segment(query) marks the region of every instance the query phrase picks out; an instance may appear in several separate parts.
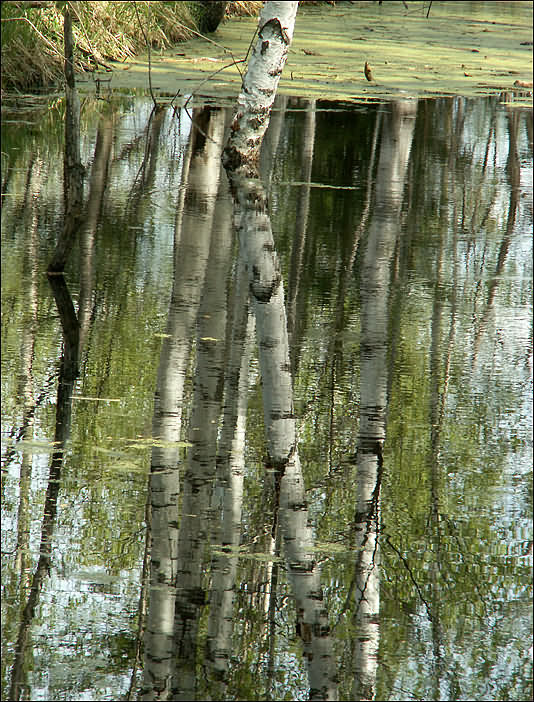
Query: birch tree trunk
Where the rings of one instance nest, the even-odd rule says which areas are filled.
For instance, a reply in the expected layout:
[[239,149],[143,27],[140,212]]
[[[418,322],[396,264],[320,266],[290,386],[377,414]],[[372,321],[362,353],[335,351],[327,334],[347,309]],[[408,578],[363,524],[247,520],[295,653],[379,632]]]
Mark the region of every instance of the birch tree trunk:
[[311,699],[337,699],[337,686],[335,680],[335,668],[327,614],[322,603],[322,593],[319,568],[315,561],[313,532],[310,526],[304,485],[298,452],[293,400],[288,338],[283,286],[266,208],[265,194],[260,183],[251,179],[242,179],[237,190],[241,205],[240,252],[244,258],[249,272],[249,284],[255,313],[261,375],[268,461],[269,467],[275,471],[279,495],[279,518],[289,576],[295,596],[297,615],[297,632],[301,637],[308,666]]
[[258,162],[262,141],[269,122],[272,105],[275,98],[278,85],[286,60],[293,34],[298,2],[281,2],[267,1],[261,11],[258,26],[258,38],[252,53],[237,102],[237,108],[231,127],[231,136],[224,152],[223,161],[226,168],[233,171],[247,163],[254,164]]
[[287,325],[283,285],[271,230],[266,197],[258,172],[259,152],[282,69],[284,65],[292,35],[298,2],[267,2],[262,11],[259,23],[259,36],[243,84],[229,142],[224,154],[224,162],[229,176],[240,223],[239,233],[240,251],[248,271],[250,292],[255,315],[263,396],[264,419],[269,467],[275,472],[279,504],[279,517],[289,576],[296,600],[297,631],[302,640],[308,668],[311,699],[337,699],[335,668],[326,610],[323,605],[319,569],[315,561],[313,532],[309,524],[305,492],[297,446]]

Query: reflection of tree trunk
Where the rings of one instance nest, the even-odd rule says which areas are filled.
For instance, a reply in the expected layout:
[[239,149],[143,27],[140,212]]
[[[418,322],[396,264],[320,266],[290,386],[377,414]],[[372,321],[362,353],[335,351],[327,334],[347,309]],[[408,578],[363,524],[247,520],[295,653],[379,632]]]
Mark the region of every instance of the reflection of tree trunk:
[[65,444],[70,432],[70,427],[73,389],[78,370],[79,336],[79,328],[72,301],[63,276],[57,276],[50,279],[63,330],[64,344],[59,376],[56,409],[56,420],[54,442],[55,447],[52,458],[47,489],[45,499],[38,564],[32,579],[30,593],[22,613],[15,651],[15,659],[12,671],[11,683],[9,700],[19,700],[24,686],[24,663],[27,647],[29,630],[34,617],[44,579],[49,572],[52,552],[52,539],[56,518],[58,497]]
[[[433,663],[434,671],[433,679],[435,699],[439,701],[443,666],[443,630],[441,622],[440,601],[441,535],[440,503],[441,499],[441,484],[439,452],[442,423],[449,379],[450,359],[454,337],[456,312],[454,302],[452,311],[448,345],[445,349],[445,363],[442,371],[440,358],[443,347],[442,338],[443,286],[443,237],[441,237],[438,254],[431,329],[430,375],[431,391],[430,423],[431,443],[430,453],[428,460],[431,479],[431,499],[430,520],[433,543],[432,553],[431,578],[432,585],[430,602],[433,649],[434,655]],[[456,275],[456,259],[454,265],[453,295],[457,284]],[[440,387],[444,388],[440,394]]]
[[247,265],[256,323],[263,394],[264,416],[269,467],[275,471],[279,502],[279,518],[289,576],[296,600],[297,618],[297,630],[302,640],[309,673],[311,699],[336,699],[337,695],[327,613],[322,603],[322,593],[319,568],[314,557],[314,537],[310,526],[296,438],[288,339],[283,287],[266,207],[265,196],[259,181],[247,180],[233,183],[241,207],[240,252]]
[[[225,387],[223,411],[223,421],[218,449],[216,494],[218,499],[214,506],[222,515],[218,530],[214,536],[214,545],[219,551],[212,556],[212,587],[210,593],[210,606],[207,637],[207,661],[216,676],[223,677],[229,666],[234,619],[235,582],[238,560],[236,553],[240,543],[245,451],[245,438],[249,369],[254,319],[249,310],[248,299],[248,278],[243,266],[239,264],[234,291],[232,325],[228,325],[228,360],[225,375]],[[227,695],[220,695],[221,700]],[[228,549],[228,555],[223,554]]]
[[360,422],[357,465],[357,490],[355,524],[357,561],[355,571],[355,622],[357,629],[353,663],[354,677],[352,696],[354,700],[373,700],[375,692],[379,630],[379,594],[378,549],[379,498],[382,468],[382,447],[385,439],[388,379],[387,350],[389,316],[388,305],[391,266],[398,232],[398,220],[413,132],[416,102],[394,104],[384,123],[376,180],[375,203],[370,223],[361,276],[361,377]]
[[157,162],[159,152],[160,138],[161,130],[165,121],[166,109],[166,105],[155,105],[150,115],[146,129],[145,150],[142,163],[135,180],[128,198],[128,209],[130,217],[133,217],[137,221],[142,221],[140,210],[143,202],[150,198],[151,192],[151,187],[155,179]]
[[63,271],[74,242],[75,237],[83,218],[82,212],[83,202],[83,180],[84,170],[81,162],[80,149],[80,106],[78,94],[75,86],[73,49],[74,43],[72,32],[72,18],[67,4],[64,13],[65,76],[66,83],[65,87],[66,95],[64,175],[64,225],[57,242],[53,256],[48,268],[49,273],[55,273]]
[[[266,689],[268,693],[267,699],[272,699],[276,696],[274,686],[277,681],[276,672],[277,674],[276,637],[276,626],[278,585],[280,573],[280,565],[278,561],[281,549],[281,532],[276,517],[274,525],[275,538],[271,538],[270,551],[273,557],[272,561],[268,563],[268,576],[266,590],[268,610],[267,611],[267,622],[266,633],[268,645],[268,655],[266,669]],[[276,516],[278,515],[278,507],[277,505]]]
[[91,301],[93,280],[94,238],[100,215],[105,190],[113,136],[112,121],[108,116],[102,116],[98,129],[91,175],[87,206],[86,219],[82,228],[80,246],[80,287],[78,316],[80,324],[80,348],[84,348],[91,315]]
[[[29,282],[23,289],[23,308],[25,312],[21,327],[20,348],[20,374],[17,385],[17,395],[19,395],[22,412],[21,424],[17,431],[14,426],[11,432],[13,443],[6,452],[2,473],[2,501],[4,497],[4,477],[7,473],[7,466],[17,454],[17,443],[21,440],[32,441],[34,433],[35,410],[38,402],[34,396],[34,382],[33,365],[37,319],[38,297],[38,199],[35,195],[41,190],[42,176],[41,161],[32,156],[29,167],[23,204],[19,216],[28,233],[26,244],[23,251],[23,264],[24,280]],[[14,602],[25,603],[31,591],[32,565],[30,542],[31,518],[30,503],[33,456],[33,451],[23,450],[19,470],[19,490],[17,520],[17,533],[13,567],[8,576],[3,579],[3,595],[12,598]],[[13,607],[11,612],[3,616],[2,626],[4,633],[10,632],[6,639],[13,640],[15,627],[19,626],[19,607]],[[25,673],[17,662],[9,655],[9,664],[15,663],[12,674],[12,681],[17,680],[22,684]],[[8,666],[8,656],[2,666]]]
[[295,234],[292,243],[292,247],[288,289],[287,313],[288,321],[288,332],[290,343],[293,378],[296,374],[299,355],[298,350],[302,336],[304,315],[297,315],[297,302],[303,268],[304,255],[310,195],[315,133],[315,101],[311,100],[306,109],[304,127],[301,132],[302,164],[302,184],[300,188],[296,216]]
[[[27,317],[21,331],[21,373],[18,393],[22,400],[23,411],[21,440],[31,440],[33,436],[35,402],[33,388],[33,363],[37,317],[37,305],[38,215],[37,202],[26,202],[32,220],[28,223],[28,242],[24,252],[24,267],[30,284],[25,288]],[[20,589],[23,594],[28,584],[29,572],[29,565],[28,561],[30,528],[29,495],[33,454],[27,451],[23,451],[19,479],[20,494],[17,521],[17,550],[14,569],[20,573]],[[41,180],[41,171],[38,163],[32,160],[33,165],[31,177],[32,190],[40,190]]]
[[[220,149],[208,139],[205,152],[196,147],[201,139],[195,125],[203,113],[195,113],[190,141],[190,167],[184,170],[185,195],[182,212],[178,212],[175,239],[175,268],[166,337],[162,346],[155,401],[153,428],[154,445],[152,451],[150,482],[152,523],[151,550],[150,602],[146,628],[144,681],[141,697],[146,700],[170,700],[173,665],[173,638],[178,550],[179,449],[176,442],[180,440],[186,369],[189,360],[193,330],[196,321],[208,259],[213,211],[218,184]],[[222,136],[219,121],[214,120],[210,130],[212,136],[220,140]]]
[[[225,180],[219,187],[220,196],[215,206],[207,270],[199,313],[196,364],[189,433],[189,440],[193,446],[189,449],[184,483],[178,549],[177,584],[174,629],[174,642],[176,661],[172,687],[173,699],[196,699],[196,660],[198,625],[203,608],[207,602],[204,575],[213,526],[212,494],[214,482],[218,432],[222,398],[227,305],[226,287],[232,239],[231,234],[231,209]],[[210,115],[210,136],[216,143],[212,145],[212,160],[213,176],[219,176],[224,122],[224,111]]]
[[[432,532],[433,546],[432,550],[433,560],[431,568],[432,596],[430,601],[432,634],[434,657],[433,661],[434,671],[433,679],[435,700],[441,699],[440,687],[443,664],[442,643],[442,631],[439,600],[439,574],[441,555],[440,522],[439,524],[440,504],[439,446],[443,414],[441,410],[443,405],[440,399],[440,387],[442,382],[447,383],[449,378],[441,379],[440,359],[442,342],[443,280],[443,234],[440,239],[436,263],[436,272],[431,330],[430,369],[431,399],[430,413],[429,417],[431,440],[430,454],[428,460],[431,479],[431,498],[430,521],[432,525]],[[451,317],[451,331],[453,327],[455,317]],[[444,402],[446,392],[444,389],[443,398]],[[446,231],[440,227],[441,232]]]
[[145,544],[141,577],[141,586],[139,598],[138,611],[137,634],[136,638],[135,653],[130,679],[130,684],[126,699],[129,702],[135,699],[138,688],[138,672],[142,664],[142,651],[147,619],[148,605],[148,596],[150,585],[150,536],[152,532],[151,501],[151,494],[149,489],[146,496],[145,512],[145,520],[147,535],[145,539]]
[[270,183],[273,171],[273,165],[278,149],[281,131],[285,120],[285,113],[288,100],[287,96],[281,95],[277,95],[273,104],[273,109],[267,130],[265,134],[261,149],[260,158],[260,172],[262,180],[268,190],[270,187]]
[[519,203],[520,191],[520,165],[517,144],[517,137],[520,123],[518,111],[513,110],[509,117],[508,133],[509,137],[509,147],[507,165],[506,169],[510,186],[510,195],[506,228],[499,251],[494,275],[490,282],[484,311],[478,323],[478,328],[475,336],[473,348],[473,367],[477,361],[479,346],[493,308],[493,303],[507,255],[513,233]]
[[314,558],[312,529],[308,522],[308,513],[296,439],[287,322],[285,310],[283,285],[273,241],[265,194],[256,166],[258,154],[281,71],[285,62],[293,30],[298,3],[269,2],[264,5],[259,22],[259,37],[243,83],[229,143],[225,150],[225,163],[231,183],[235,204],[240,214],[240,253],[248,269],[250,289],[254,309],[263,389],[263,401],[268,463],[275,472],[279,504],[279,516],[289,576],[296,599],[297,630],[302,640],[309,673],[310,699],[337,699],[337,689],[327,613],[323,605],[319,568]]

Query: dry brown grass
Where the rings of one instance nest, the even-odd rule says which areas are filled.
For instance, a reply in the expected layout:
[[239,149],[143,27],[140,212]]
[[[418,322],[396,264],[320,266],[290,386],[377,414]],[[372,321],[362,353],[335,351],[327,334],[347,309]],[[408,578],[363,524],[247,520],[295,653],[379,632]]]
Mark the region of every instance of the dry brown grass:
[[[76,47],[75,54],[76,70],[83,71],[105,68],[112,61],[121,61],[146,50],[146,39],[154,49],[162,49],[189,38],[198,30],[186,2],[85,2],[67,3],[73,16],[73,31]],[[1,77],[3,90],[29,90],[49,87],[63,80],[63,15],[54,2],[42,3],[43,7],[31,7],[31,3],[17,2],[1,2],[2,31],[2,52]],[[227,8],[227,17],[258,14],[263,2],[230,2]]]

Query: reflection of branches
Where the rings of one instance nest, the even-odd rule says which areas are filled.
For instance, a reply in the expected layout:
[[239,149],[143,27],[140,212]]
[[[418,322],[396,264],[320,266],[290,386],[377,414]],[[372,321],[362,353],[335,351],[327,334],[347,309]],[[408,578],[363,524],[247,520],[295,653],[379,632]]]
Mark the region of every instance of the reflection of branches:
[[[237,67],[239,72],[238,64],[246,62],[246,58],[238,60],[233,59],[232,63],[226,65],[218,69],[205,78],[201,83],[197,85],[195,90],[198,91],[204,84],[212,79],[216,75],[224,70],[233,66]],[[192,93],[187,99],[183,106],[186,107],[189,103],[193,97],[194,93]],[[171,107],[175,99],[175,98],[171,102]],[[174,96],[177,97],[178,93]]]
[[384,533],[385,542],[390,546],[392,550],[396,553],[403,563],[413,583],[420,598],[426,609],[429,620],[432,622],[433,620],[430,607],[423,595],[420,587],[406,558],[396,546],[392,543],[390,538],[388,534]]
[[468,559],[466,556],[467,549],[465,548],[465,544],[461,544],[461,538],[458,532],[458,530],[452,519],[442,513],[439,516],[441,520],[445,522],[449,530],[449,532],[454,539],[458,546],[458,553],[466,566],[467,577],[471,582],[479,596],[479,601],[482,605],[484,610],[485,616],[488,616],[488,608],[483,594],[480,587],[479,580],[473,575],[471,575],[471,571],[468,565]]
[[161,128],[164,117],[165,106],[161,105],[155,104],[150,114],[147,125],[145,129],[146,139],[145,148],[142,162],[136,175],[129,194],[128,199],[127,207],[129,207],[136,196],[139,201],[142,192],[146,192],[146,186],[155,168],[155,161],[157,157],[157,147]]
[[364,208],[358,225],[354,231],[348,261],[344,266],[340,280],[336,310],[335,327],[332,336],[332,347],[328,355],[332,357],[330,423],[329,429],[330,433],[330,438],[328,450],[328,474],[332,472],[333,458],[334,410],[334,395],[337,365],[342,354],[341,344],[340,340],[344,325],[345,301],[349,281],[351,280],[353,267],[362,234],[367,226],[371,210],[370,209],[374,187],[372,174],[375,167],[376,151],[382,116],[381,112],[377,111],[367,174],[367,184]]
[[[377,478],[369,503],[369,508],[366,512],[356,513],[352,527],[353,532],[357,524],[365,523],[365,532],[361,542],[358,546],[358,551],[354,571],[344,604],[339,613],[337,620],[332,629],[336,628],[345,612],[349,609],[350,604],[355,587],[358,573],[362,570],[362,560],[368,540],[375,535],[378,537],[380,532],[379,521],[379,500],[383,469],[382,448],[378,441],[376,442],[377,470]],[[364,598],[368,582],[372,572],[377,565],[377,557],[379,542],[377,537],[373,547],[373,552],[370,563],[370,568],[355,611],[357,612]]]
[[34,417],[36,411],[40,406],[43,401],[47,398],[50,386],[56,379],[56,372],[54,371],[48,378],[43,389],[34,404],[30,406],[23,422],[17,430],[14,426],[10,433],[9,438],[13,441],[13,445],[9,447],[2,463],[2,470],[5,470],[12,461],[17,452],[17,448],[16,444],[22,439]]
[[58,498],[65,443],[69,435],[72,405],[72,391],[78,372],[79,328],[71,297],[62,275],[49,277],[62,325],[64,340],[64,345],[57,391],[56,414],[54,445],[44,506],[38,564],[33,576],[30,593],[22,612],[15,650],[15,658],[12,670],[9,699],[14,700],[20,699],[24,684],[24,662],[27,651],[29,631],[35,615],[44,579],[49,573],[52,554],[52,538],[56,521]]

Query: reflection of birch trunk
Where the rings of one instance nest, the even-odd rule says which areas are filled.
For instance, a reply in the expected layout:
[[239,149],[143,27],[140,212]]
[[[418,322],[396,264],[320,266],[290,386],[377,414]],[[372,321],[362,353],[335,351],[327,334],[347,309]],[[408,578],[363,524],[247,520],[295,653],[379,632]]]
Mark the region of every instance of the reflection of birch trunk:
[[322,603],[322,593],[319,568],[314,558],[314,538],[309,522],[305,491],[297,447],[288,339],[283,287],[266,207],[265,196],[259,181],[247,180],[239,183],[235,190],[241,206],[240,251],[248,266],[251,295],[254,307],[262,382],[268,461],[276,473],[279,492],[279,519],[290,581],[295,595],[297,615],[297,630],[302,640],[308,667],[311,699],[337,699],[337,690],[327,613]]
[[100,216],[106,184],[113,137],[112,121],[109,116],[102,116],[98,129],[90,181],[90,187],[87,204],[86,217],[81,235],[80,246],[80,287],[78,316],[80,324],[80,348],[84,347],[84,343],[89,327],[92,312],[91,304],[93,281],[94,239]]
[[[218,184],[221,173],[220,159],[225,116],[223,111],[210,111],[208,137],[204,146],[209,155],[210,177],[214,186],[205,204],[212,216],[212,236],[207,269],[199,312],[196,363],[189,433],[189,440],[192,445],[188,455],[182,499],[182,514],[179,531],[173,642],[175,661],[172,682],[172,699],[194,699],[196,683],[196,659],[198,624],[203,607],[206,603],[204,572],[210,541],[213,517],[211,505],[214,478],[218,427],[222,397],[222,387],[226,326],[226,286],[231,246],[231,209],[226,187]],[[221,197],[215,202],[217,187]]]
[[142,221],[143,218],[141,212],[142,205],[150,198],[152,186],[156,175],[156,169],[159,150],[161,130],[164,124],[166,112],[164,105],[155,105],[151,112],[145,132],[146,132],[145,150],[141,166],[137,174],[128,197],[128,202],[127,207],[130,217],[134,218],[138,221]]
[[[183,212],[177,212],[175,243],[175,268],[166,337],[162,346],[156,392],[153,425],[154,446],[152,450],[150,484],[152,517],[150,595],[145,644],[145,666],[142,699],[170,699],[173,664],[173,637],[178,548],[179,449],[176,442],[180,441],[185,378],[191,347],[191,339],[198,312],[208,259],[213,211],[218,184],[220,149],[207,140],[205,152],[197,149],[200,134],[194,125],[200,116],[195,113],[189,149],[193,152],[189,168],[184,170],[184,188],[186,192]],[[214,121],[213,136],[222,138],[220,124]]]
[[240,254],[246,262],[255,316],[263,392],[263,400],[268,462],[275,472],[279,496],[279,516],[289,574],[296,600],[297,628],[303,642],[308,668],[311,699],[337,699],[337,691],[327,614],[323,606],[319,569],[314,559],[312,530],[308,522],[308,513],[296,439],[287,324],[282,281],[272,236],[265,195],[256,167],[260,147],[281,72],[284,66],[292,35],[298,2],[266,2],[260,16],[258,37],[238,101],[238,109],[232,125],[232,133],[225,151],[225,159],[235,199],[240,211]]
[[12,670],[9,700],[19,700],[24,686],[24,662],[27,650],[29,630],[35,615],[35,611],[38,604],[43,583],[50,570],[52,551],[52,539],[56,521],[58,496],[61,483],[61,472],[65,447],[70,431],[72,404],[72,394],[78,371],[79,337],[79,329],[75,311],[63,276],[54,276],[49,279],[54,295],[62,326],[64,343],[58,382],[54,444],[44,507],[38,565],[33,576],[30,592],[22,613],[15,649],[15,658]]
[[508,125],[509,145],[506,171],[508,176],[510,187],[510,193],[507,222],[505,232],[499,250],[495,272],[490,282],[484,311],[479,321],[474,340],[472,366],[476,365],[481,340],[488,323],[502,272],[505,263],[514,229],[519,204],[520,188],[520,163],[517,146],[517,137],[519,126],[519,115],[513,112],[509,116]]
[[63,271],[74,242],[75,237],[82,221],[83,193],[83,178],[84,170],[81,162],[80,149],[80,106],[79,99],[75,84],[74,67],[74,41],[72,31],[72,17],[67,3],[64,13],[65,92],[66,96],[65,131],[64,176],[64,225],[57,242],[55,250],[48,268],[49,272],[59,272]]
[[379,634],[378,510],[382,463],[382,446],[385,438],[388,378],[387,351],[388,329],[388,303],[390,272],[398,229],[398,222],[413,131],[416,102],[394,103],[390,116],[385,119],[376,178],[375,205],[370,222],[361,275],[361,376],[360,421],[357,467],[357,486],[355,528],[355,546],[357,557],[355,573],[355,623],[357,629],[353,660],[354,679],[352,695],[353,700],[374,700]]
[[[28,273],[29,285],[23,288],[26,296],[25,307],[27,313],[21,332],[21,370],[18,390],[18,394],[22,401],[23,412],[22,419],[22,430],[19,436],[23,440],[33,440],[33,435],[35,408],[33,369],[33,362],[35,347],[35,336],[37,320],[37,305],[38,217],[37,199],[26,197],[25,202],[26,206],[25,211],[29,214],[28,229],[28,241],[24,251],[24,268]],[[24,593],[28,585],[30,564],[29,559],[30,518],[29,507],[31,472],[33,452],[23,451],[19,476],[19,504],[17,518],[17,541],[14,571],[20,573],[20,592]],[[41,162],[33,160],[27,189],[39,193],[42,181]]]
[[277,680],[277,675],[276,664],[277,660],[276,651],[276,633],[278,600],[277,599],[279,578],[281,570],[281,566],[278,561],[281,549],[281,531],[278,527],[278,511],[279,505],[277,505],[273,527],[275,538],[270,538],[269,551],[273,560],[268,562],[266,591],[267,619],[266,635],[268,644],[268,653],[266,669],[266,688],[268,695],[268,699],[273,699],[276,694],[274,687]]
[[260,164],[259,168],[262,181],[269,191],[273,170],[273,165],[278,149],[282,127],[285,121],[285,115],[288,98],[284,95],[277,95],[273,104],[273,108],[268,128],[266,131],[262,145],[260,156]]
[[288,319],[288,329],[291,351],[291,362],[294,376],[295,376],[297,360],[300,355],[298,350],[302,336],[302,325],[305,315],[297,315],[297,303],[303,267],[309,208],[315,133],[315,100],[310,100],[306,109],[304,127],[301,132],[302,166],[302,183],[300,187],[296,217],[295,234],[293,239],[288,287],[287,313]]
[[[223,514],[218,529],[213,539],[215,547],[221,551],[212,555],[212,583],[207,638],[207,660],[216,676],[222,676],[227,671],[231,654],[231,639],[233,630],[235,589],[238,558],[235,552],[240,545],[245,449],[245,439],[249,367],[254,319],[249,310],[248,299],[248,278],[241,259],[237,272],[233,301],[232,324],[229,328],[228,359],[225,376],[223,419],[217,457],[217,503],[213,505]],[[227,549],[229,555],[223,555]]]
[[[441,699],[440,689],[443,666],[443,635],[440,611],[440,578],[441,562],[440,487],[440,471],[439,448],[443,416],[443,411],[448,382],[448,371],[451,347],[446,348],[446,359],[444,377],[442,378],[440,358],[442,346],[443,276],[443,237],[441,237],[437,259],[431,331],[430,379],[431,389],[430,424],[431,442],[428,460],[431,479],[431,499],[430,520],[433,545],[432,549],[431,580],[431,596],[430,601],[433,650],[433,691],[435,700]],[[451,332],[454,328],[454,316],[451,314]],[[444,387],[442,396],[440,398],[440,385]],[[455,279],[453,285],[457,284]]]
[[137,618],[137,626],[134,658],[132,664],[130,678],[130,685],[127,693],[125,699],[129,702],[137,697],[138,685],[138,672],[142,666],[143,650],[143,644],[147,619],[148,603],[148,597],[150,582],[150,536],[152,532],[151,501],[151,495],[150,490],[147,490],[145,506],[145,521],[147,534],[145,540],[142,569],[141,574],[141,585],[139,596]]

